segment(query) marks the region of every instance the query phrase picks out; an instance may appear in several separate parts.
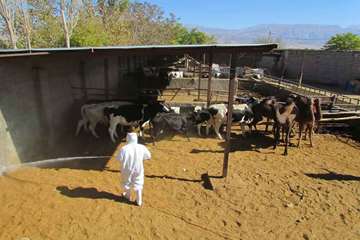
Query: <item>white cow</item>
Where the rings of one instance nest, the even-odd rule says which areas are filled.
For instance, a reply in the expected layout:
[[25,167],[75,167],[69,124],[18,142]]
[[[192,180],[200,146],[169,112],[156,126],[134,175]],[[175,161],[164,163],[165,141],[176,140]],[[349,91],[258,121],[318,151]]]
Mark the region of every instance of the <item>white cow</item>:
[[[245,112],[246,111],[251,113],[252,115],[253,113],[251,107],[247,104],[234,104],[233,107],[234,110],[239,110],[243,112]],[[241,131],[243,135],[246,132],[245,127],[245,126],[251,122],[252,122],[253,118],[252,117],[251,121],[248,121],[248,122],[244,121],[244,117],[240,123]],[[251,129],[249,126],[249,130],[251,133]]]
[[183,71],[170,71],[169,73],[168,71],[168,76],[174,78],[183,78]]
[[[209,121],[207,122],[206,127],[206,135],[210,134],[209,133],[209,130],[211,126],[213,127],[216,134],[218,138],[222,140],[223,139],[220,133],[220,127],[226,122],[227,106],[226,104],[213,104],[208,107],[217,110],[217,113],[211,116]],[[198,133],[200,132],[200,128],[198,124]]]
[[176,106],[170,107],[170,109],[175,113],[180,114],[180,107]]
[[[214,105],[210,105],[208,110],[213,109],[217,111],[215,114],[211,114],[211,115],[210,119],[206,122],[206,135],[210,134],[209,133],[209,130],[211,126],[213,127],[216,134],[219,139],[222,140],[223,138],[220,133],[220,129],[222,125],[226,123],[227,119],[227,114],[228,110],[227,108],[227,104],[212,104]],[[251,111],[251,108],[246,104],[236,104],[232,106],[234,110],[239,110],[243,111],[248,110],[246,111]],[[242,132],[244,133],[245,131],[245,127],[246,123],[245,122],[241,122],[240,124]],[[197,127],[198,135],[201,136],[200,127],[201,129],[201,124],[198,124]]]
[[97,138],[99,137],[96,132],[95,129],[98,123],[103,123],[101,124],[107,125],[109,120],[104,116],[104,108],[107,107],[117,107],[123,105],[127,105],[132,104],[131,102],[121,101],[115,101],[111,102],[106,102],[95,104],[86,104],[81,107],[81,118],[78,122],[76,132],[76,136],[77,136],[82,128],[86,130],[90,129],[91,133]]

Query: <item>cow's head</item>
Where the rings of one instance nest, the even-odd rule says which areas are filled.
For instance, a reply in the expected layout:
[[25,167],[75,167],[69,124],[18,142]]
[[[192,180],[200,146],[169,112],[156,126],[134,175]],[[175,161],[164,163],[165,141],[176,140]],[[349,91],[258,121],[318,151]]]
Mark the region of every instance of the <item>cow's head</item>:
[[152,118],[158,113],[167,113],[171,112],[171,108],[169,107],[164,103],[159,102],[155,102],[147,105],[144,105],[144,111],[145,115],[150,116],[148,117]]
[[188,120],[194,123],[194,124],[198,124],[203,123],[209,121],[212,115],[211,114],[208,109],[203,109],[205,110],[195,111],[193,112],[189,115]]

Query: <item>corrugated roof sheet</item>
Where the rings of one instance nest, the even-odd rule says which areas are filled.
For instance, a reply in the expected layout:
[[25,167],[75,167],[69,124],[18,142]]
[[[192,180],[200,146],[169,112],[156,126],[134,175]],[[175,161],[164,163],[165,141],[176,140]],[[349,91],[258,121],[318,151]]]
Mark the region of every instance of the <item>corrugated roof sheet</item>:
[[118,46],[96,47],[84,47],[62,48],[44,48],[22,49],[0,49],[0,53],[19,53],[42,52],[52,52],[65,51],[63,52],[72,51],[85,51],[108,50],[115,50],[150,49],[185,49],[208,48],[240,48],[263,47],[276,48],[278,44],[206,44],[204,45],[151,45],[129,46]]

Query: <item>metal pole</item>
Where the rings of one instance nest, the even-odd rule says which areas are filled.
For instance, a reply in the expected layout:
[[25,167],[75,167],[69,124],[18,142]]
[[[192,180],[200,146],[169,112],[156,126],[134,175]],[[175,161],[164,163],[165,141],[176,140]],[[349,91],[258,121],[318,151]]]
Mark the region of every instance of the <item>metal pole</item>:
[[227,115],[228,115],[227,119],[226,136],[226,145],[224,153],[223,172],[223,177],[227,177],[228,170],[229,152],[230,154],[231,144],[231,136],[232,116],[233,109],[234,91],[236,75],[237,55],[237,54],[232,53],[230,56],[230,74],[229,85],[228,106],[227,105],[228,109]]
[[209,58],[209,70],[208,81],[207,98],[207,107],[209,107],[211,102],[211,83],[212,77],[212,73],[211,69],[212,71],[213,57],[213,53],[211,48],[209,55],[210,53]]
[[204,53],[200,55],[199,60],[200,60],[199,63],[200,61],[199,68],[198,84],[198,101],[200,101],[200,97],[201,81],[202,68],[201,59],[202,56],[203,60],[205,65],[205,53]]

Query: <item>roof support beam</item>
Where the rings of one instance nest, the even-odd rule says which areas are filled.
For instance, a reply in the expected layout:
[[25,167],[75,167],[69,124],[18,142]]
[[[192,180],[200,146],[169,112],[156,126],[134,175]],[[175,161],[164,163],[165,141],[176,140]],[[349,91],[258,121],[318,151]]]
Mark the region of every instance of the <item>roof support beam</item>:
[[211,90],[212,76],[212,72],[213,56],[213,51],[214,50],[210,49],[209,54],[209,60],[208,64],[209,68],[208,79],[207,98],[207,107],[209,107],[211,103]]

